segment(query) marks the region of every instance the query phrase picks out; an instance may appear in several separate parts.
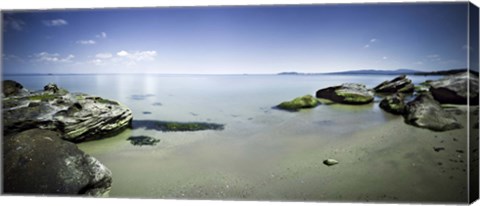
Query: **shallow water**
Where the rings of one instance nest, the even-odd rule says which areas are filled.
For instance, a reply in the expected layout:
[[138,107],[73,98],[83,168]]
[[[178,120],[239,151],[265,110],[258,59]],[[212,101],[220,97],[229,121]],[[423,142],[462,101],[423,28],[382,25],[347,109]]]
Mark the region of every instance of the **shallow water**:
[[[318,200],[436,201],[429,193],[424,195],[398,196],[400,192],[406,192],[413,184],[408,184],[396,190],[381,182],[393,182],[388,173],[409,164],[412,159],[394,155],[391,165],[385,167],[388,174],[379,174],[374,165],[364,166],[356,173],[348,173],[341,177],[334,176],[340,168],[353,172],[358,164],[342,158],[340,165],[352,164],[352,167],[339,166],[327,167],[321,163],[324,159],[341,157],[350,150],[351,160],[366,155],[361,151],[373,148],[360,149],[359,137],[358,133],[380,128],[391,121],[401,123],[399,117],[383,112],[376,103],[358,106],[338,105],[321,105],[316,108],[293,113],[272,109],[272,107],[283,101],[307,94],[314,94],[319,89],[347,82],[364,83],[370,88],[395,76],[367,76],[328,75],[308,76],[242,75],[54,75],[50,76],[4,76],[4,78],[17,80],[29,89],[41,89],[47,82],[54,82],[72,92],[81,92],[118,100],[133,110],[134,120],[154,120],[187,122],[198,121],[225,124],[225,129],[220,131],[172,132],[162,132],[140,128],[129,129],[111,138],[78,144],[81,149],[95,157],[112,170],[114,178],[110,197],[136,197],[204,199],[289,200]],[[150,136],[161,140],[154,146],[134,146],[127,140],[128,136]],[[402,125],[402,129],[432,136],[433,132]],[[371,190],[358,188],[351,185],[368,185],[369,180],[379,184]],[[407,179],[418,181],[415,171],[403,171]],[[415,83],[439,77],[410,76]],[[420,188],[436,188],[437,183],[421,182]],[[378,175],[379,179],[357,176],[367,173]],[[451,196],[449,201],[459,200],[458,196]],[[422,172],[420,178],[428,178],[428,174]],[[461,130],[452,135],[463,135]],[[420,153],[427,157],[430,153]],[[324,184],[330,188],[320,187]],[[338,190],[335,194],[330,190]]]

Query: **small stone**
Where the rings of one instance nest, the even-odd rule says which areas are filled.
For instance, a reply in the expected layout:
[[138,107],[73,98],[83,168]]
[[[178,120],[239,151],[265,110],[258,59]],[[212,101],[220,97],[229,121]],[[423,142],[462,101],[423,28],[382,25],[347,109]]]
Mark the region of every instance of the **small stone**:
[[323,161],[323,165],[324,164],[328,166],[331,166],[335,165],[339,163],[337,160],[333,159],[327,159]]

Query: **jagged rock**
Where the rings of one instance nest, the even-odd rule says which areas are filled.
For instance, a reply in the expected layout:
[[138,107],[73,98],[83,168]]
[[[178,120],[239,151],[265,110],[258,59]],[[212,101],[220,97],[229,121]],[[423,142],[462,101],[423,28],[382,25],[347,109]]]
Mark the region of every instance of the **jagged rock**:
[[397,114],[404,114],[405,110],[404,95],[400,93],[395,93],[395,94],[388,96],[387,96],[380,102],[379,106],[386,111],[390,113]]
[[59,89],[57,85],[52,83],[48,83],[48,84],[44,86],[44,91],[49,91],[53,93],[55,93],[59,91]]
[[112,180],[111,171],[97,160],[89,155],[78,149],[76,145],[67,141],[61,139],[61,134],[53,131],[38,129],[32,129],[4,138],[3,165],[3,191],[6,193],[12,193],[55,194],[83,194],[95,196],[101,196],[107,194],[110,189]]
[[3,87],[3,91],[2,91],[4,96],[7,97],[14,95],[18,95],[25,91],[24,90],[23,86],[19,83],[15,81],[11,80],[4,80],[2,85]]
[[[22,131],[27,129],[36,128],[55,130],[61,132],[66,140],[77,142],[93,139],[98,139],[122,130],[128,126],[132,119],[132,113],[130,109],[114,101],[79,93],[68,93],[65,89],[58,88],[57,92],[47,91],[43,91],[29,94],[25,96],[12,96],[3,99],[3,117],[4,133],[8,134]],[[49,86],[48,88],[54,88]]]
[[405,93],[409,93],[414,91],[414,86],[411,81],[410,79],[406,78],[405,74],[397,77],[392,80],[384,82],[375,87],[374,86],[374,91],[378,93],[394,93],[398,92]]
[[[478,92],[479,94],[478,76],[472,73],[466,72],[455,74],[456,75],[450,75],[438,80],[428,81],[427,83],[430,87],[430,91],[436,100],[443,104],[467,104],[467,100],[469,99],[471,105],[479,105],[479,99]],[[469,82],[470,86],[467,86]]]
[[445,111],[441,106],[430,94],[426,93],[422,93],[413,100],[406,105],[406,110],[404,115],[406,123],[413,125],[418,127],[425,128],[435,131],[443,131],[457,129],[462,128],[453,115]]
[[363,84],[350,83],[346,83],[339,86],[330,87],[318,90],[316,93],[316,97],[330,100],[338,103],[351,104],[365,104],[369,103],[373,101],[373,93],[366,88]]
[[311,95],[304,95],[306,96],[298,97],[296,98],[291,101],[282,102],[282,103],[276,106],[276,108],[291,111],[297,111],[301,109],[308,108],[312,108],[316,107],[319,103],[319,102],[316,98]]

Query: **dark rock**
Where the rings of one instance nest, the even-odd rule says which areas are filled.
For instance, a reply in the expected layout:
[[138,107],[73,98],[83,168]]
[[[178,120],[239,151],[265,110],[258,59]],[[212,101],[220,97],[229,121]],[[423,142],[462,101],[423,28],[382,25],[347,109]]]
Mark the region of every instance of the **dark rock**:
[[[7,107],[3,106],[3,119],[4,133],[8,135],[14,133],[33,128],[38,128],[54,130],[61,132],[63,138],[74,142],[78,142],[86,140],[102,138],[127,128],[132,118],[132,114],[131,110],[115,101],[105,99],[78,93],[68,93],[65,89],[58,88],[57,92],[45,91],[29,94],[25,96],[11,96],[7,99],[3,99],[3,103],[8,102]],[[47,86],[49,88],[55,88],[51,85]]]
[[434,151],[437,152],[444,150],[446,149],[443,147],[433,147]]
[[374,88],[374,91],[378,93],[394,93],[398,92],[403,93],[409,93],[414,91],[414,86],[411,81],[410,79],[406,78],[405,74],[397,77],[392,80],[383,82]]
[[333,159],[327,159],[323,161],[323,165],[324,164],[328,166],[331,166],[335,165],[339,163],[337,160]]
[[406,110],[404,115],[406,124],[407,123],[418,127],[425,128],[435,131],[443,131],[457,129],[462,128],[453,115],[443,110],[440,104],[436,101],[433,98],[430,94],[426,93],[422,93],[413,100],[406,105]]
[[23,86],[19,83],[15,81],[11,80],[4,80],[2,85],[3,87],[3,91],[2,91],[4,96],[7,97],[14,95],[17,95],[21,93],[23,88]]
[[316,97],[330,100],[334,102],[346,104],[365,104],[369,103],[373,101],[373,93],[366,88],[364,84],[346,83],[348,84],[343,84],[339,86],[330,87],[318,90],[316,93]]
[[312,108],[316,107],[319,103],[319,102],[316,98],[311,95],[304,95],[306,96],[298,97],[290,101],[283,102],[280,104],[276,106],[276,108],[291,111],[297,111],[301,109]]
[[427,82],[430,87],[430,91],[436,100],[443,104],[467,104],[467,100],[469,100],[471,105],[479,105],[479,98],[478,94],[479,90],[478,80],[479,82],[478,76],[468,72],[456,74],[454,75],[450,75],[438,80],[431,81]]
[[404,99],[404,95],[400,93],[395,93],[395,94],[388,96],[387,96],[380,102],[379,106],[386,111],[390,113],[397,114],[404,114],[405,112],[405,106]]
[[52,83],[48,83],[48,84],[44,86],[44,91],[48,91],[53,93],[57,93],[59,90],[58,86],[57,85]]
[[4,139],[3,180],[5,193],[58,194],[83,194],[95,196],[100,196],[106,194],[110,189],[112,180],[110,170],[108,169],[97,160],[78,149],[76,145],[61,139],[61,134],[51,131],[39,129],[31,129]]
[[141,113],[145,114],[152,114],[152,112],[147,111],[145,111]]
[[129,140],[131,144],[139,146],[148,145],[152,146],[157,144],[161,140],[157,139],[147,136],[133,136],[126,139]]

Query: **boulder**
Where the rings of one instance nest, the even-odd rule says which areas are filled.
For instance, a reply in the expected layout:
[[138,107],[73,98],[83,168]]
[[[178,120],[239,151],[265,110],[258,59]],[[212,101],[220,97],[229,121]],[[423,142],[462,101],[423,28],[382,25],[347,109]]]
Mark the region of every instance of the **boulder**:
[[404,95],[401,93],[395,93],[395,94],[387,96],[383,99],[382,100],[379,105],[380,107],[381,108],[386,111],[393,114],[404,114],[405,110]]
[[99,196],[106,195],[110,189],[112,181],[112,175],[110,170],[93,157],[78,149],[76,145],[68,141],[62,140],[60,133],[52,131],[39,129],[32,129],[21,132],[15,135],[4,138],[3,165],[3,192],[14,194],[19,193],[23,194],[27,193],[34,194],[84,194],[94,196]]
[[276,106],[276,108],[291,111],[297,111],[301,109],[309,108],[313,108],[316,107],[319,103],[319,102],[316,98],[311,95],[304,95],[306,96],[298,97],[290,101],[283,102],[280,104]]
[[455,74],[456,75],[450,75],[438,80],[429,81],[427,82],[430,87],[430,91],[434,98],[438,101],[443,104],[467,104],[467,100],[469,100],[471,105],[479,105],[479,99],[478,92],[479,94],[478,76],[472,73],[466,72]]
[[130,109],[118,102],[84,94],[78,93],[69,93],[65,90],[58,88],[57,92],[53,92],[49,89],[55,88],[48,86],[47,91],[31,93],[25,96],[12,96],[3,99],[3,116],[4,134],[9,134],[18,132],[33,128],[38,128],[54,130],[61,132],[64,139],[75,142],[101,138],[120,131],[127,127],[130,123],[132,119],[132,113]]
[[443,109],[439,103],[428,93],[422,93],[413,100],[407,104],[404,116],[406,124],[410,124],[418,127],[425,128],[435,131],[443,131],[457,129],[462,128],[453,115]]
[[374,86],[374,91],[378,93],[394,93],[398,92],[405,93],[409,93],[414,91],[414,86],[411,81],[410,79],[406,78],[405,74],[397,77],[392,80],[384,82],[375,87]]
[[323,161],[323,165],[324,164],[328,166],[331,166],[335,165],[339,163],[337,160],[333,159],[327,159]]
[[4,96],[7,97],[14,95],[18,95],[23,92],[23,86],[19,83],[15,81],[11,80],[4,80],[2,84],[3,88],[3,90],[2,91]]
[[44,86],[44,91],[50,91],[51,93],[55,93],[59,91],[59,89],[57,85],[52,83],[48,83],[48,84]]
[[368,90],[363,84],[350,83],[346,83],[339,86],[330,87],[318,90],[316,93],[316,97],[330,100],[334,102],[346,104],[366,104],[372,102],[374,98],[372,92]]

